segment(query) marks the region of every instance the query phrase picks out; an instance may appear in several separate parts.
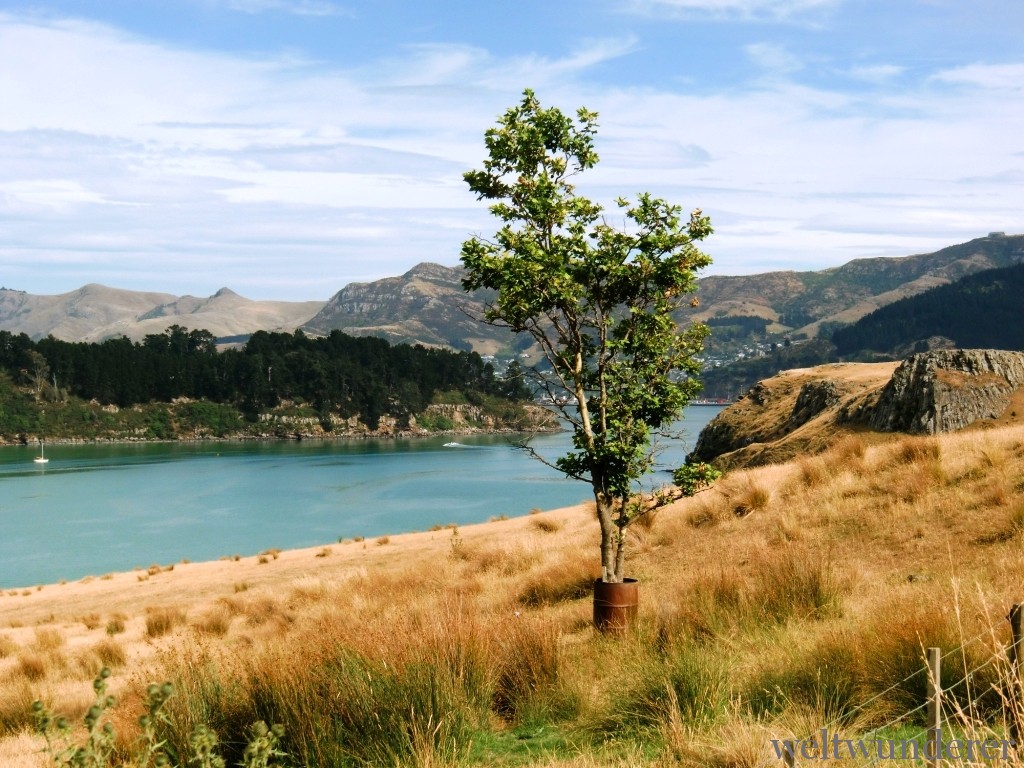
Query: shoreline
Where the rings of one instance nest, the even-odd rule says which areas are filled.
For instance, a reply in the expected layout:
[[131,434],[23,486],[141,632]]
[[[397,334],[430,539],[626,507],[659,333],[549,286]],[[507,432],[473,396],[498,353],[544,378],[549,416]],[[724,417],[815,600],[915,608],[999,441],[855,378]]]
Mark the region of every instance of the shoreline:
[[[368,539],[360,537],[290,549],[269,549],[246,555],[223,556],[217,559],[160,564],[68,580],[0,589],[0,621],[9,627],[26,626],[65,613],[67,622],[75,622],[81,614],[129,610],[135,615],[164,601],[201,603],[260,588],[285,588],[291,581],[318,577],[339,580],[366,576],[366,569],[373,565],[386,569],[414,567],[418,561],[431,561],[449,554],[453,540],[476,543],[507,538],[529,530],[540,517],[561,522],[585,517],[592,522],[592,502],[583,503],[473,524],[437,526],[431,530],[389,534]],[[55,610],[55,603],[65,603],[62,611]]]
[[[168,444],[271,442],[291,442],[314,441],[324,442],[368,440],[424,439],[447,436],[496,435],[533,435],[556,434],[567,430],[559,426],[548,428],[539,428],[527,431],[509,428],[496,428],[492,429],[472,428],[461,430],[426,431],[370,432],[327,434],[301,433],[297,432],[283,435],[265,434],[252,435],[240,434],[228,436],[202,435],[194,437],[162,438],[131,437],[87,438],[45,438],[44,444],[65,445]],[[0,439],[0,448],[13,447],[33,448],[42,442],[37,438],[13,441]]]

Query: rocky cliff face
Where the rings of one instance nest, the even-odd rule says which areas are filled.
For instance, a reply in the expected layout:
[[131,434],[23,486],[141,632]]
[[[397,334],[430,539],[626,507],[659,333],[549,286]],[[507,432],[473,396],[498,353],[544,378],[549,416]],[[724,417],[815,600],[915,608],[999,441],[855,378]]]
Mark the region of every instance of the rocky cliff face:
[[788,371],[761,382],[707,425],[699,437],[691,459],[712,462],[720,468],[770,463],[822,450],[844,433],[869,429],[877,433],[935,434],[960,430],[977,423],[1009,422],[1024,419],[1024,352],[993,350],[937,350],[915,355],[898,364],[843,364]]
[[861,408],[859,413],[847,414],[851,422],[865,424],[878,431],[935,434],[959,430],[979,420],[998,418],[1007,410],[1014,392],[1024,385],[1024,353],[998,350],[939,350],[911,356],[899,366],[874,403]]

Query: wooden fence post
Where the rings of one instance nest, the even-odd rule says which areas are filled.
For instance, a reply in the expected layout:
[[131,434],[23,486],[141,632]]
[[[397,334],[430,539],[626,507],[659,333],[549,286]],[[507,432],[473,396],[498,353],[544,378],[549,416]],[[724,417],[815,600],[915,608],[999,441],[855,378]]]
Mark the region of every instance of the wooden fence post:
[[941,730],[942,726],[941,707],[941,652],[939,648],[932,647],[927,649],[928,695],[926,727],[927,731],[925,752],[927,768],[936,768],[940,765],[942,757],[942,743]]
[[1010,707],[1010,727],[1011,737],[1018,745],[1021,741],[1022,727],[1022,706],[1024,706],[1024,699],[1021,695],[1021,666],[1024,661],[1024,604],[1015,604],[1011,607],[1009,617],[1012,640],[1009,659],[1011,666],[1009,699]]

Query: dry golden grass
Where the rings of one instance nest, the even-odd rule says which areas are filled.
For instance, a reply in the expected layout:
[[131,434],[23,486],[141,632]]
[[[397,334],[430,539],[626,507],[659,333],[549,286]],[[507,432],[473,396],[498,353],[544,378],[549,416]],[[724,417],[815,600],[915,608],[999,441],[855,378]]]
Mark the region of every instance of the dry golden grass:
[[[182,691],[180,720],[199,717],[186,700],[221,718],[218,728],[235,737],[266,701],[288,716],[297,743],[328,760],[319,731],[331,726],[313,703],[324,694],[362,700],[402,725],[412,742],[406,764],[464,760],[462,727],[500,730],[536,722],[584,735],[533,765],[759,765],[768,737],[807,734],[814,724],[837,718],[852,732],[879,724],[919,703],[921,650],[931,643],[950,651],[950,674],[979,666],[1007,641],[1007,607],[1024,599],[1024,427],[1006,427],[933,438],[847,436],[820,455],[728,474],[715,488],[664,509],[637,533],[629,570],[642,580],[641,612],[636,635],[619,640],[599,637],[590,629],[590,586],[597,573],[597,531],[591,508],[582,506],[485,525],[390,536],[388,546],[336,546],[329,557],[316,557],[324,548],[279,552],[271,567],[254,558],[182,565],[140,584],[133,573],[0,597],[4,628],[0,640],[0,765],[24,750],[22,703],[45,693],[59,709],[81,710],[75,684],[88,686],[90,662],[121,666],[116,677],[129,681],[174,678]],[[349,727],[373,742],[372,712],[353,706],[343,712]],[[409,708],[432,684],[438,708],[409,719]],[[130,737],[139,701],[126,691],[120,725]],[[993,684],[987,670],[974,677],[976,688]],[[972,699],[962,688],[951,693],[953,702]],[[660,753],[637,746],[652,738]]]

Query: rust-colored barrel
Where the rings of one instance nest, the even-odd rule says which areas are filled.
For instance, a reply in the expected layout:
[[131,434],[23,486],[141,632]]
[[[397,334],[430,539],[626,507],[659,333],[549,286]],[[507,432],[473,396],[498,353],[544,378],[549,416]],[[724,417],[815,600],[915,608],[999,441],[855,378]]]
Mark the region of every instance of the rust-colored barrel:
[[596,628],[603,632],[623,632],[629,628],[636,618],[638,605],[638,583],[636,579],[626,578],[620,583],[607,583],[598,578],[594,585],[593,612],[593,621]]

